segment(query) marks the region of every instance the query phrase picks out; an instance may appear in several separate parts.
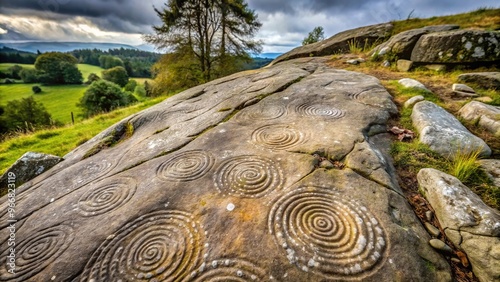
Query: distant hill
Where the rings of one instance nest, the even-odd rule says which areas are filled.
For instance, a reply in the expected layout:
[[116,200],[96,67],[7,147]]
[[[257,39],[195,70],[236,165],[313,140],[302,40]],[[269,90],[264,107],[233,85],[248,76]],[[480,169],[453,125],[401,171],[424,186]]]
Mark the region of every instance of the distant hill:
[[49,52],[53,51],[62,52],[67,52],[72,51],[78,49],[97,49],[101,50],[106,51],[110,49],[118,49],[122,48],[127,49],[134,49],[139,50],[150,51],[150,48],[138,48],[146,45],[141,45],[136,47],[131,45],[115,43],[107,43],[65,42],[50,42],[28,41],[24,42],[0,42],[0,47],[4,46],[7,47],[27,52],[36,53],[38,49],[41,52]]
[[261,58],[274,59],[281,55],[283,53],[262,53],[258,54],[251,54],[251,57],[256,58]]

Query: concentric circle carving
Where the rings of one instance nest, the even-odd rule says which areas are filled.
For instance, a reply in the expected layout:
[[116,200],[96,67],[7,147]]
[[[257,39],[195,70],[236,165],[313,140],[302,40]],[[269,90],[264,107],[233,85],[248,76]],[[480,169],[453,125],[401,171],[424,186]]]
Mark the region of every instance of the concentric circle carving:
[[298,113],[303,116],[321,116],[335,118],[341,118],[345,116],[345,112],[342,110],[336,108],[327,104],[322,104],[305,103],[298,105],[296,108],[297,113]]
[[[33,233],[25,238],[20,237],[14,246],[9,247],[2,252],[2,267],[0,267],[0,281],[31,281],[30,278],[34,276],[50,265],[66,250],[73,240],[74,233],[71,227],[64,225],[50,227]],[[6,268],[5,260],[10,254],[10,247],[15,248],[15,274],[9,273]]]
[[239,114],[238,118],[241,119],[252,120],[256,119],[261,120],[269,120],[276,119],[282,116],[286,113],[286,111],[285,107],[276,105],[271,106],[253,107],[239,113]]
[[304,134],[292,126],[284,124],[277,124],[273,125],[267,125],[259,128],[253,132],[252,137],[252,141],[256,144],[262,146],[266,148],[277,150],[286,150],[292,148],[297,145],[303,143],[306,139]]
[[243,197],[256,198],[264,196],[274,190],[282,188],[284,180],[283,173],[279,165],[270,159],[265,157],[247,155],[232,158],[224,162],[219,168],[215,176],[216,185],[219,191],[224,194],[228,194]]
[[84,166],[82,170],[76,175],[75,180],[77,186],[81,186],[94,180],[98,179],[106,174],[112,170],[115,165],[113,162],[112,162],[105,159],[101,160],[91,161]]
[[100,215],[116,209],[122,206],[128,202],[136,192],[137,184],[132,178],[127,178],[122,177],[118,178],[108,179],[99,182],[93,185],[82,195],[77,204],[79,213],[85,217]]
[[346,198],[328,188],[314,187],[302,187],[289,192],[276,201],[271,210],[268,221],[270,232],[274,237],[278,245],[282,247],[290,262],[295,264],[302,270],[318,273],[332,279],[367,275],[375,271],[385,257],[387,241],[387,237],[381,225],[369,210],[357,202]]
[[203,177],[212,167],[214,163],[214,158],[210,153],[198,150],[188,151],[177,154],[161,164],[157,169],[156,173],[159,178],[166,181],[191,181]]
[[82,281],[178,281],[184,277],[188,277],[200,260],[203,246],[200,227],[190,214],[182,211],[158,211],[143,216],[121,228],[110,238],[102,244],[87,265],[82,276]]
[[263,269],[248,261],[239,259],[219,259],[206,263],[202,268],[197,271],[192,273],[190,278],[188,281],[198,282],[227,281],[241,282],[254,281],[266,281],[266,274]]

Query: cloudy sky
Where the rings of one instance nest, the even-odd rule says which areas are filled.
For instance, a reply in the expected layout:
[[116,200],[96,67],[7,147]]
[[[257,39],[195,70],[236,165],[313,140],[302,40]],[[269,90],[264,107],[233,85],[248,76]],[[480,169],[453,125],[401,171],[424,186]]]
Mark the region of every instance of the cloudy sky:
[[[161,8],[167,0],[4,0],[0,0],[0,37],[5,39],[24,40],[103,42],[123,43],[134,45],[142,45],[141,34],[150,33],[152,25],[159,24],[159,20],[152,7]],[[264,42],[264,52],[284,52],[300,44],[304,37],[316,26],[323,26],[327,37],[344,30],[365,25],[407,18],[410,13],[415,17],[426,17],[471,11],[480,7],[500,7],[498,0],[246,0],[250,7],[256,11],[263,25],[257,36]]]

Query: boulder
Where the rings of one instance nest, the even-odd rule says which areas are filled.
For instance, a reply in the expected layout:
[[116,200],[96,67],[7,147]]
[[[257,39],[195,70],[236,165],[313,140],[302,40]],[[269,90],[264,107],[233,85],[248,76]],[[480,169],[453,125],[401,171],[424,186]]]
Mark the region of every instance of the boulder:
[[447,68],[446,65],[440,64],[429,64],[427,65],[423,65],[423,67],[429,70],[435,71],[438,72],[442,72],[446,71]]
[[459,153],[463,153],[480,151],[480,156],[487,157],[491,155],[491,149],[483,140],[469,132],[454,116],[442,108],[431,102],[427,101],[423,101],[418,103],[413,107],[413,111],[411,117],[414,125],[420,133],[420,142],[426,144],[434,151],[447,158],[453,158]]
[[5,195],[8,183],[15,183],[16,187],[24,183],[29,181],[39,175],[48,170],[63,160],[63,159],[57,156],[41,153],[32,152],[28,152],[23,155],[9,168],[6,171],[0,178],[0,195]]
[[402,72],[406,72],[410,71],[413,65],[413,63],[412,61],[400,59],[400,60],[397,61],[397,69]]
[[406,88],[415,88],[423,90],[430,92],[422,83],[416,80],[408,78],[403,78],[398,81],[400,84]]
[[496,159],[482,159],[484,160],[479,160],[478,162],[483,170],[487,173],[488,176],[496,187],[500,187],[500,160]]
[[477,124],[485,129],[489,132],[498,137],[500,137],[500,107],[490,105],[477,101],[472,101],[462,107],[459,111],[459,115],[465,120],[472,122],[477,122]]
[[455,91],[459,91],[469,93],[476,93],[473,88],[464,84],[460,84],[456,83],[452,85],[452,90]]
[[481,72],[479,73],[467,73],[459,75],[458,80],[458,81],[466,83],[472,83],[481,86],[482,88],[489,89],[493,89],[500,90],[500,72]]
[[458,249],[462,249],[467,255],[472,266],[473,271],[480,281],[500,281],[500,213],[484,204],[480,198],[468,188],[460,182],[457,178],[434,169],[423,169],[418,173],[417,177],[420,188],[435,211],[436,216],[447,236],[450,240]]
[[400,59],[410,60],[412,51],[415,45],[419,39],[422,35],[434,32],[447,31],[457,29],[460,27],[457,25],[437,25],[435,26],[431,26],[405,31],[397,34],[393,36],[387,41],[377,46],[372,52],[373,54],[384,55],[387,53],[390,53]]
[[346,53],[350,50],[349,45],[354,44],[361,47],[368,46],[377,42],[383,41],[389,37],[394,25],[390,23],[384,23],[375,25],[367,26],[341,32],[325,40],[307,45],[298,47],[276,58],[270,65],[280,62],[296,58],[316,56],[323,56],[332,55],[336,53]]
[[407,108],[411,108],[417,103],[425,100],[426,99],[422,96],[420,94],[409,99],[404,103],[404,107]]
[[500,53],[500,32],[496,31],[464,30],[458,30],[454,31],[439,32],[422,35],[413,49],[411,56],[412,61],[420,63],[473,63],[498,62]]
[[[391,115],[398,113],[392,98],[376,78],[362,74],[330,68],[321,57],[287,61],[264,69],[243,72],[192,88],[119,122],[71,152],[50,176],[41,176],[19,188],[16,206],[16,255],[21,263],[15,274],[9,274],[5,262],[0,267],[0,281],[319,281],[360,280],[385,281],[451,281],[449,264],[428,244],[430,237],[417,219],[398,186],[383,146],[389,146],[387,141],[377,142]],[[135,129],[111,148],[98,145],[109,136],[120,135],[125,125]],[[8,238],[6,201],[4,197],[0,202],[0,238]],[[3,240],[0,253],[5,255],[9,248]]]

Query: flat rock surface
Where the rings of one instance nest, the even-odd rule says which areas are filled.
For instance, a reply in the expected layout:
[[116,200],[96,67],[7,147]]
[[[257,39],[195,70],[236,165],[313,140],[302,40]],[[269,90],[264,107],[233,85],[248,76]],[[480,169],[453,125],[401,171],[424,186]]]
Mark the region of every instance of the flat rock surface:
[[[451,281],[448,263],[427,243],[430,238],[412,211],[397,185],[391,164],[386,156],[388,140],[384,139],[386,122],[397,111],[391,97],[375,78],[363,74],[327,68],[322,59],[307,58],[281,63],[265,69],[243,72],[190,89],[121,121],[65,156],[65,160],[48,172],[19,188],[15,214],[17,271],[15,275],[9,274],[5,263],[0,266],[0,281],[182,281],[341,281],[345,280],[386,281]],[[2,203],[0,225],[1,253],[4,258],[8,251],[8,220],[11,215]],[[110,136],[119,141],[108,149],[98,145]],[[319,166],[327,160],[334,164],[345,162],[340,166]],[[131,136],[125,134],[126,129],[132,126],[134,130]]]
[[500,160],[496,159],[483,159],[485,160],[480,160],[478,161],[482,169],[484,169],[493,182],[494,186],[500,187]]
[[411,117],[414,125],[420,133],[420,142],[426,144],[434,151],[447,158],[452,158],[459,153],[463,153],[479,151],[481,156],[487,157],[491,155],[491,149],[483,140],[469,132],[454,116],[434,103],[427,101],[423,101],[418,103],[413,107],[413,111]]
[[490,88],[495,89],[500,89],[500,72],[479,72],[477,73],[467,73],[459,75],[458,80],[462,82],[471,83],[477,84],[483,88],[488,89]]

